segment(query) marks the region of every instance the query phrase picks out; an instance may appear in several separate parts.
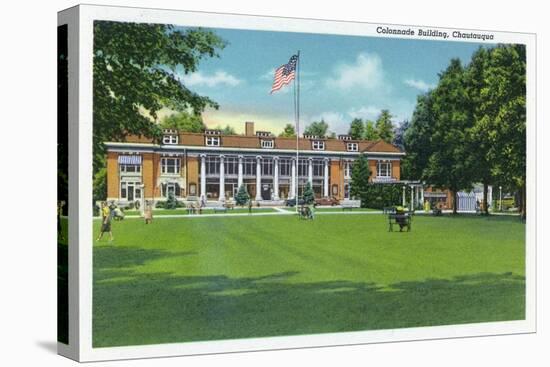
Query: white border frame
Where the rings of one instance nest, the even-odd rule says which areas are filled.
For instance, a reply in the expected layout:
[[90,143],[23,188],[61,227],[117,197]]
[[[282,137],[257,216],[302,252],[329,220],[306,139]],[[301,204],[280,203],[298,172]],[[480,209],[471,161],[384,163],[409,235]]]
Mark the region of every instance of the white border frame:
[[[536,114],[536,34],[494,31],[484,32],[494,34],[494,39],[486,43],[518,43],[527,45],[527,183],[528,219],[526,229],[526,320],[516,321],[352,332],[276,337],[103,348],[92,348],[92,249],[92,112],[93,20],[124,21],[224,28],[369,36],[373,37],[441,40],[437,38],[384,35],[376,33],[376,27],[383,26],[434,29],[450,33],[455,30],[470,31],[465,29],[413,26],[243,15],[90,5],[82,5],[59,12],[58,25],[68,23],[69,49],[69,133],[70,210],[69,239],[71,244],[69,252],[69,318],[70,322],[69,345],[58,343],[59,353],[73,359],[87,361],[158,357],[326,346],[389,342],[536,332]],[[477,39],[471,40],[448,38],[446,42],[482,42]],[[329,21],[331,26],[328,32],[326,26]]]

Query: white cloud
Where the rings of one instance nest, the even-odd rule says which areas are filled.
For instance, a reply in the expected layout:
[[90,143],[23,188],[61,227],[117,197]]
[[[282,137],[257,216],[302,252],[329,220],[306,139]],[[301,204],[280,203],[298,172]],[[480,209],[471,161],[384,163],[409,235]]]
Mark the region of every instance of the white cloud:
[[382,109],[374,106],[365,106],[357,108],[352,108],[348,111],[348,115],[353,119],[355,118],[372,119],[370,120],[377,118],[380,113],[381,110]]
[[217,70],[214,74],[210,75],[203,74],[202,72],[197,72],[190,74],[182,76],[181,79],[184,84],[189,87],[198,86],[216,87],[217,86],[222,85],[234,87],[242,83],[242,81],[234,76],[222,70]]
[[346,90],[353,88],[360,88],[370,90],[380,88],[384,86],[384,72],[381,58],[376,54],[360,53],[353,64],[341,64],[335,68],[335,77],[327,79],[328,86]]
[[271,80],[271,82],[274,78],[275,72],[275,68],[273,68],[267,71],[258,78],[261,80]]
[[406,79],[403,83],[411,87],[419,90],[423,92],[427,92],[429,90],[434,88],[435,86],[424,81],[419,79]]

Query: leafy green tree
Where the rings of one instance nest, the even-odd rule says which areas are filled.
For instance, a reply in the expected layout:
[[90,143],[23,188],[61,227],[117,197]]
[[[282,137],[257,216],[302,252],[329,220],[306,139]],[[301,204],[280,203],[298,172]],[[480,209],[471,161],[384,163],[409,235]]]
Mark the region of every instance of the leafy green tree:
[[354,118],[350,124],[350,127],[348,133],[353,139],[362,139],[365,134],[365,125],[362,119],[358,118]]
[[402,161],[402,177],[413,180],[426,180],[424,173],[434,149],[432,142],[432,135],[435,128],[435,113],[433,109],[433,101],[432,92],[417,96],[417,103],[410,124],[404,134],[404,147],[406,155]]
[[368,202],[367,197],[368,190],[370,185],[369,180],[371,173],[369,168],[368,159],[366,154],[361,154],[358,159],[355,160],[352,167],[351,178],[351,189],[350,193],[352,197],[361,199],[361,206],[366,207]]
[[306,205],[307,204],[312,204],[314,201],[314,193],[310,182],[308,181],[304,190],[303,195],[303,199]]
[[394,126],[391,120],[393,116],[390,114],[389,110],[384,109],[386,110],[382,110],[377,120],[375,125],[376,131],[378,138],[386,142],[391,143],[394,138]]
[[213,32],[201,29],[180,30],[170,25],[103,21],[94,21],[93,77],[93,137],[94,173],[104,166],[105,152],[104,141],[123,140],[129,134],[142,135],[158,139],[161,135],[161,128],[153,122],[157,117],[158,111],[165,107],[179,112],[191,110],[197,115],[208,106],[218,108],[217,104],[207,97],[201,96],[187,88],[181,81],[178,73],[187,74],[196,71],[199,63],[203,58],[218,56],[218,51],[224,47],[226,43]]
[[500,45],[489,50],[479,49],[474,55],[468,74],[470,87],[469,92],[474,108],[474,125],[470,132],[476,176],[484,185],[485,203],[487,203],[486,196],[487,186],[489,182],[520,192],[519,197],[521,214],[525,218],[526,208],[525,193],[526,171],[526,83],[526,69],[525,46],[521,45]]
[[196,114],[190,113],[186,111],[182,111],[165,117],[161,120],[160,127],[168,129],[176,129],[182,132],[200,133],[205,131],[206,127],[204,123],[200,114]]
[[250,197],[244,185],[241,185],[238,190],[236,197],[235,195],[235,200],[237,205],[242,206],[246,205],[250,199]]
[[305,127],[304,134],[317,136],[322,137],[326,136],[329,127],[327,123],[322,119],[320,120],[322,121],[318,121],[311,122],[306,128]]
[[365,128],[364,139],[372,141],[378,140],[379,138],[378,134],[375,127],[375,122],[370,120],[367,120],[365,124]]
[[286,124],[281,134],[279,134],[279,137],[296,137],[296,133],[295,128],[293,124]]
[[432,153],[429,158],[424,174],[425,180],[437,187],[448,188],[453,194],[453,213],[456,214],[457,208],[457,194],[459,190],[470,189],[474,178],[470,157],[471,153],[468,148],[468,129],[471,125],[472,119],[470,112],[470,103],[465,86],[465,76],[464,69],[459,59],[452,59],[447,69],[441,74],[438,86],[433,90],[433,111],[435,115],[435,124],[431,139]]

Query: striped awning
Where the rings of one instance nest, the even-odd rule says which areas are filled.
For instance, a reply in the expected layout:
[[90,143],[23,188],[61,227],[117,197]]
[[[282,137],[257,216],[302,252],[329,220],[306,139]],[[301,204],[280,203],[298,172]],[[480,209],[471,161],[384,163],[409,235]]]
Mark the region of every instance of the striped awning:
[[139,155],[120,155],[118,158],[118,162],[119,164],[132,165],[141,165],[141,156]]

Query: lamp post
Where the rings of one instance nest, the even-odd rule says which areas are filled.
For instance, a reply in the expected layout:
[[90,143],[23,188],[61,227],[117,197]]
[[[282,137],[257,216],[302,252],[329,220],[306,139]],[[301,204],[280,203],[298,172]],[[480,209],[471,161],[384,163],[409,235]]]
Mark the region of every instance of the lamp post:
[[503,212],[502,211],[502,186],[499,186],[499,211]]

